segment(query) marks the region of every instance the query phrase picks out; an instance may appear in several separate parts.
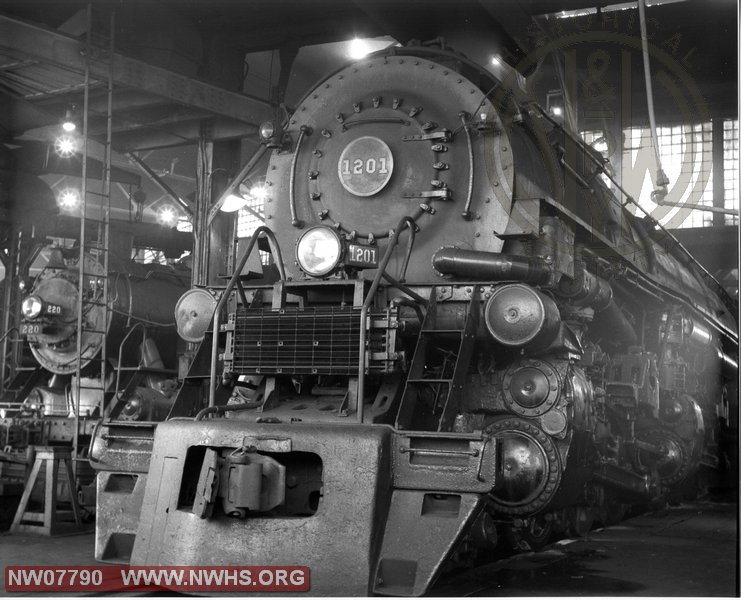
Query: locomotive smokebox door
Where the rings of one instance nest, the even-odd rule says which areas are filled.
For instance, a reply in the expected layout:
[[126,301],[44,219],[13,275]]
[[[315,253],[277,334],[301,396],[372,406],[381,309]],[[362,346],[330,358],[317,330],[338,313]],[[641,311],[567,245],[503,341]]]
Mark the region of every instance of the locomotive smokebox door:
[[[373,270],[385,248],[390,232],[404,216],[411,216],[419,228],[408,272],[423,281],[439,279],[428,258],[443,244],[498,252],[503,244],[496,236],[506,231],[511,206],[514,174],[511,146],[503,119],[478,87],[451,66],[416,57],[376,56],[357,62],[332,76],[305,97],[296,110],[286,131],[295,142],[290,151],[274,153],[268,173],[274,200],[266,204],[266,219],[284,248],[294,247],[302,232],[320,225],[329,227],[358,247],[345,253],[344,264]],[[392,273],[403,264],[403,247],[393,256],[389,268]],[[376,246],[377,252],[365,249]]]

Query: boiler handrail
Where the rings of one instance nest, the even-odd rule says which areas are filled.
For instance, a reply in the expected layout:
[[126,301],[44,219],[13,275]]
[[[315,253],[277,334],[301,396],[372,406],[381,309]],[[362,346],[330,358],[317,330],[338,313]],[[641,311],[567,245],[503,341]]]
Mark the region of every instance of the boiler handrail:
[[[363,423],[364,412],[365,358],[365,349],[367,333],[366,323],[368,311],[380,284],[381,280],[384,276],[387,265],[405,227],[409,227],[410,237],[402,277],[404,277],[406,270],[406,266],[414,241],[416,224],[413,218],[409,216],[404,216],[393,231],[389,244],[377,270],[361,309],[359,345],[359,357],[356,408],[357,419],[359,423]],[[396,285],[403,291],[406,286]]]
[[263,233],[267,239],[282,281],[286,281],[286,274],[279,245],[272,230],[265,226],[260,226],[255,230],[247,247],[235,268],[233,273],[216,306],[213,317],[211,363],[209,385],[209,407],[215,406],[216,384],[216,368],[218,352],[218,336],[220,325],[220,314],[240,277],[241,273],[259,238]]

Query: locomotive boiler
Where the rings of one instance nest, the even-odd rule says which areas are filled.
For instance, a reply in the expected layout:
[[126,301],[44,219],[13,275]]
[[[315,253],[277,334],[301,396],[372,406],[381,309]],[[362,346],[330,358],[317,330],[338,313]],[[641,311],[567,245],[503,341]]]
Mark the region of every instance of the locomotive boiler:
[[[308,93],[283,126],[266,124],[264,139],[274,149],[267,173],[266,225],[256,232],[226,288],[213,291],[219,300],[208,328],[213,303],[182,300],[181,330],[191,337],[198,328],[205,340],[170,414],[175,418],[157,426],[131,558],[133,564],[309,565],[313,595],[417,595],[425,592],[447,563],[488,553],[503,532],[521,548],[543,542],[554,527],[582,533],[594,519],[617,521],[627,505],[680,495],[697,484],[700,469],[724,467],[723,435],[735,423],[737,338],[733,304],[713,279],[653,220],[632,215],[600,178],[604,165],[592,151],[511,86],[458,54],[436,48],[406,47],[371,55],[334,73]],[[278,275],[274,281],[254,281],[240,275],[246,261],[261,236],[267,238]]]

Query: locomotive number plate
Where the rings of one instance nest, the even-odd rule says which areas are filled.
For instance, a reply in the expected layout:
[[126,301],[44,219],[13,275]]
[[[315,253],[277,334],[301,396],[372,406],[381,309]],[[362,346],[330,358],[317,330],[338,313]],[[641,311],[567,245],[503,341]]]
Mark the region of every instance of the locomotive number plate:
[[50,303],[46,305],[46,314],[51,315],[61,315],[62,311],[62,307],[61,306]]
[[372,136],[362,136],[349,143],[342,152],[338,164],[338,176],[342,185],[347,191],[356,196],[365,197],[371,196],[382,190],[386,185],[391,177],[393,170],[393,156],[389,147],[383,140]]
[[41,333],[41,324],[33,324],[23,323],[20,327],[20,331],[21,335],[35,335]]
[[348,244],[346,263],[347,265],[369,268],[374,268],[378,266],[378,248],[376,247],[354,244]]

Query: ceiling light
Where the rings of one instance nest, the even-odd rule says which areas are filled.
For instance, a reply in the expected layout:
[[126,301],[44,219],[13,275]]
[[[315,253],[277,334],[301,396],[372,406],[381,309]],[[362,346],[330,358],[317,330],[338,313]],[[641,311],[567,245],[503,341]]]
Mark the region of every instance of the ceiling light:
[[62,123],[62,127],[65,132],[70,133],[76,130],[77,126],[75,119],[75,107],[76,106],[72,105],[66,110],[64,119]]
[[74,137],[67,135],[62,135],[55,140],[54,147],[56,153],[61,157],[69,157],[77,151],[77,142]]
[[366,41],[361,39],[355,38],[350,43],[348,53],[351,59],[356,60],[361,59],[368,55],[371,51],[370,45]]
[[561,107],[559,106],[553,106],[551,110],[552,114],[556,116],[561,116],[563,113],[563,111]]
[[501,64],[501,58],[498,56],[500,55],[494,55],[491,59],[491,64],[494,66],[500,66]]
[[166,206],[159,210],[157,217],[159,223],[166,226],[170,226],[175,225],[176,221],[176,215],[175,211],[172,207]]
[[73,188],[67,188],[61,191],[57,199],[57,202],[60,208],[70,210],[76,208],[80,203],[80,195],[79,191]]
[[229,213],[234,212],[238,210],[247,204],[247,200],[241,195],[235,192],[233,192],[227,196],[220,208],[221,211]]
[[251,197],[255,200],[259,202],[264,202],[267,197],[268,193],[267,187],[263,184],[255,184],[250,188],[249,193]]

